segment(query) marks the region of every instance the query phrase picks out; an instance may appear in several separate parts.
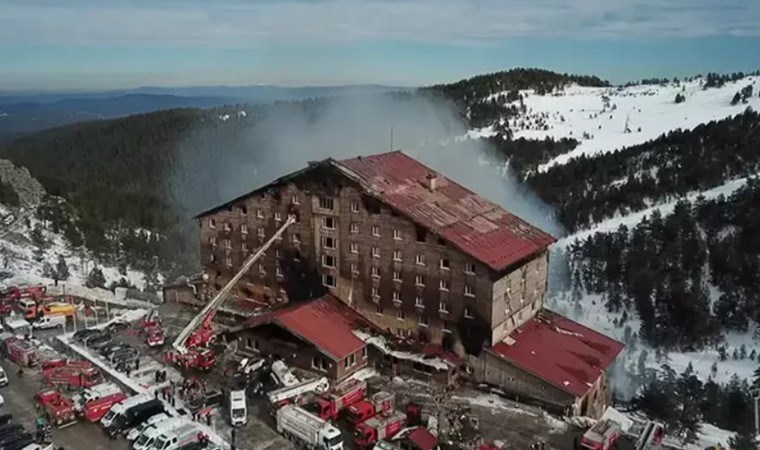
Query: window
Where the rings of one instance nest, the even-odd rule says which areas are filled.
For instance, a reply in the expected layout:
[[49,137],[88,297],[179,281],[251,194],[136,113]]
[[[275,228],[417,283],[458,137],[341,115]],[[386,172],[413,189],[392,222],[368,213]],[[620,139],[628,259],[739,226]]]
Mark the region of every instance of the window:
[[209,237],[209,242],[211,246],[216,246],[217,244],[217,238],[216,236],[213,236]]
[[424,286],[424,276],[420,275],[416,275],[415,278],[415,285],[420,286]]
[[397,229],[394,229],[393,232],[393,239],[396,240],[402,240],[401,231]]
[[473,297],[475,296],[473,287],[471,285],[467,284],[465,284],[464,289],[464,295],[469,297]]
[[266,275],[266,271],[263,264],[259,264],[258,269],[260,276],[262,276],[262,277]]
[[371,232],[373,236],[378,237],[380,236],[380,227],[376,225],[373,225],[371,228]]
[[375,246],[372,246],[371,251],[372,256],[376,258],[380,258],[380,252],[379,247]]
[[231,231],[232,227],[232,226],[229,222],[225,222],[224,225],[224,230],[227,231]]
[[265,235],[265,231],[263,227],[258,227],[257,230],[257,236],[262,237],[266,236]]
[[350,266],[351,271],[353,274],[357,274],[359,273],[357,264],[355,263],[351,263]]
[[246,224],[241,224],[241,234],[246,235],[248,234],[248,225]]
[[439,303],[439,312],[446,313],[448,313],[449,312],[448,305],[447,303],[442,301],[442,302]]
[[359,253],[358,246],[358,244],[356,243],[350,243],[350,252],[355,254],[358,253]]
[[379,214],[381,213],[381,209],[380,204],[375,201],[371,201],[368,208],[371,214]]
[[301,238],[300,233],[293,233],[291,237],[292,242],[297,244],[301,242]]
[[334,202],[332,198],[328,198],[320,197],[319,202],[319,207],[322,209],[329,210],[333,210],[334,206]]
[[232,261],[231,257],[226,257],[225,260],[225,264],[229,267],[233,266],[232,265]]
[[215,219],[210,219],[209,222],[209,227],[212,228],[216,228],[216,224]]
[[282,220],[280,212],[275,212],[274,215],[274,220],[276,221],[280,221]]
[[357,223],[355,222],[351,222],[349,226],[349,232],[352,233],[359,233],[359,227]]
[[425,255],[423,254],[417,254],[416,256],[415,263],[418,265],[424,266],[425,264]]
[[335,267],[335,257],[331,255],[322,255],[322,264],[324,267],[328,267],[332,268]]
[[315,356],[312,360],[312,368],[314,369],[321,370],[322,368],[322,360],[319,356]]
[[397,310],[397,320],[399,320],[401,321],[405,319],[405,314],[403,310]]
[[297,195],[292,195],[291,200],[291,204],[296,205],[300,204],[299,203],[299,200]]
[[242,243],[241,244],[241,249],[244,254],[247,254],[248,252],[248,248],[246,243],[244,242]]
[[354,213],[358,213],[359,211],[359,206],[358,202],[351,202],[350,207],[351,212]]
[[283,276],[283,274],[280,266],[279,263],[276,267],[276,276],[281,277]]
[[449,289],[449,284],[447,280],[440,280],[439,283],[439,289],[442,291],[448,291]]
[[335,277],[332,275],[328,274],[324,274],[322,278],[323,285],[324,285],[328,287],[335,287]]
[[393,260],[399,262],[403,261],[402,260],[402,254],[401,250],[394,250],[393,255]]
[[214,254],[210,254],[209,256],[209,260],[212,262],[215,262],[216,258]]
[[322,227],[326,229],[334,229],[335,227],[335,219],[332,217],[323,217],[322,220]]
[[446,241],[440,238],[437,239],[437,244],[440,246],[444,246],[446,245]]
[[463,314],[465,318],[473,318],[473,316],[469,308],[465,306]]
[[240,209],[239,210],[241,215],[247,215],[247,208],[246,206],[242,206],[238,208]]
[[421,297],[417,296],[416,298],[415,296],[415,307],[422,308],[424,308],[424,299]]
[[379,289],[376,287],[372,287],[371,290],[371,296],[374,298],[379,298]]
[[266,216],[264,216],[264,211],[261,209],[257,209],[256,214],[257,218],[262,219]]
[[282,256],[281,250],[280,249],[276,249],[275,252],[275,257],[278,259],[280,259]]
[[229,239],[225,239],[224,242],[224,246],[226,249],[230,249],[231,247],[231,240]]
[[323,237],[322,240],[322,246],[325,248],[330,249],[334,249],[335,247],[335,239],[332,237]]
[[371,276],[377,278],[381,277],[380,276],[378,267],[371,267]]
[[448,323],[444,321],[442,325],[442,332],[445,333],[451,333],[451,331]]
[[427,317],[423,315],[419,315],[418,322],[420,326],[427,327],[428,325],[428,319]]
[[450,269],[450,261],[447,259],[442,258],[439,265],[440,269],[446,270]]
[[427,232],[424,228],[417,226],[416,228],[415,226],[416,236],[416,241],[420,243],[424,243],[426,240]]
[[401,300],[400,293],[397,291],[393,291],[392,300],[395,302],[401,302]]
[[393,274],[393,281],[397,282],[401,282],[401,273],[398,271],[394,271]]

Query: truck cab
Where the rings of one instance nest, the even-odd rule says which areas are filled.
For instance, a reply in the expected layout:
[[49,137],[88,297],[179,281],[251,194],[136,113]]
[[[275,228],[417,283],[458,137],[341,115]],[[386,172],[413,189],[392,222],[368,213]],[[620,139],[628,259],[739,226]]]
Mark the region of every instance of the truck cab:
[[321,429],[320,432],[320,440],[324,449],[327,450],[343,450],[343,438],[342,434],[339,429],[333,426],[328,426]]

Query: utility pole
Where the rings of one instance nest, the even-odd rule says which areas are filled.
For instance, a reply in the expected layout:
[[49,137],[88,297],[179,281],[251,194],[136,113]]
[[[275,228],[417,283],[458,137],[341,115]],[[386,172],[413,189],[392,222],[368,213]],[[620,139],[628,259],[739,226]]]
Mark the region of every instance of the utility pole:
[[754,401],[754,412],[755,426],[756,436],[760,434],[760,410],[759,406],[760,400],[760,389],[754,389],[751,391]]
[[394,138],[394,131],[392,126],[390,129],[390,151],[392,151],[394,150],[394,146],[393,142]]

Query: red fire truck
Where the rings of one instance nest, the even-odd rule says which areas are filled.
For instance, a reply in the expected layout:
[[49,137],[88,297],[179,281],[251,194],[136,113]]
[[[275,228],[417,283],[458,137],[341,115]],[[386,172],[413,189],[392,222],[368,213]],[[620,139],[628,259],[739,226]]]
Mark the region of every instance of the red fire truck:
[[372,417],[382,412],[387,412],[392,410],[395,405],[395,396],[391,393],[382,391],[374,394],[368,399],[362,400],[348,407],[346,412],[346,416],[350,424],[354,427]]
[[99,370],[87,361],[69,361],[64,365],[43,370],[43,378],[45,382],[51,385],[70,389],[89,388],[102,382],[102,376]]
[[337,420],[339,414],[346,408],[361,400],[366,395],[367,389],[367,385],[365,381],[352,380],[348,382],[338,386],[330,392],[316,397],[312,401],[307,409],[324,420]]
[[582,448],[594,450],[609,450],[615,447],[621,433],[621,426],[615,421],[607,419],[603,419],[596,422],[583,436],[580,443]]
[[35,400],[39,408],[41,409],[44,416],[49,422],[59,427],[63,427],[74,423],[76,419],[73,403],[68,399],[62,396],[57,390],[49,389],[45,389],[38,392],[35,396]]
[[406,415],[402,412],[395,411],[387,415],[383,414],[377,415],[356,426],[354,434],[355,436],[354,441],[357,448],[365,450],[370,448],[376,443],[381,440],[391,438],[405,426]]
[[37,347],[29,341],[15,337],[8,337],[2,341],[2,349],[11,361],[20,366],[29,367],[35,366],[37,362]]
[[128,397],[123,392],[119,392],[97,399],[85,404],[81,414],[90,422],[93,423],[97,422],[110,410],[113,405],[122,401]]

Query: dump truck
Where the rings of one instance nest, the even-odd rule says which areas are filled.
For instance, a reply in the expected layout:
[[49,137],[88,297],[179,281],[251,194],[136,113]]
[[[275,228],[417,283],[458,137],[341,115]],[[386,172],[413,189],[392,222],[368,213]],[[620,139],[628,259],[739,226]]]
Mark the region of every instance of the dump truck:
[[72,424],[76,421],[76,417],[73,404],[70,400],[62,396],[57,390],[49,389],[44,389],[37,392],[35,396],[35,400],[38,407],[42,412],[43,416],[51,423],[61,428]]
[[298,406],[294,405],[287,405],[277,411],[276,420],[277,432],[309,449],[330,450],[343,450],[343,438],[340,430],[326,421]]
[[381,440],[391,438],[405,426],[406,416],[403,412],[396,411],[386,415],[381,414],[371,418],[364,422],[356,426],[354,434],[354,441],[357,448],[362,449],[370,449],[376,443]]
[[368,399],[361,400],[348,407],[346,412],[346,416],[350,424],[354,427],[379,413],[391,411],[395,405],[395,395],[392,393],[381,391],[374,394]]
[[319,396],[313,399],[310,405],[307,409],[317,414],[320,418],[328,420],[336,420],[341,412],[346,408],[362,400],[366,394],[367,390],[367,385],[365,381],[350,380],[351,381],[338,386],[330,392]]
[[101,383],[103,379],[100,371],[87,361],[68,361],[65,365],[43,370],[43,378],[45,382],[53,386],[64,387],[67,389],[74,389],[89,388]]

